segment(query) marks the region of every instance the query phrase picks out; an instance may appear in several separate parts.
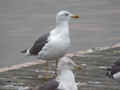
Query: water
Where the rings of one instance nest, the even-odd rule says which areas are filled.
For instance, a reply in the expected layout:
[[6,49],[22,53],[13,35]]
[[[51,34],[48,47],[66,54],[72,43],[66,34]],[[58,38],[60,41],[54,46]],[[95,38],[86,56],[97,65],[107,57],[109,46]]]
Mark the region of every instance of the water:
[[119,27],[120,29],[120,17],[119,19],[120,13],[120,1],[118,0],[56,0],[5,0],[0,0],[0,67],[10,66],[11,65],[36,60],[36,58],[26,57],[20,54],[21,53],[18,52],[27,47],[30,47],[36,38],[37,38],[44,33],[47,32],[54,27],[55,27],[55,14],[60,10],[65,9],[77,14],[80,14],[81,17],[80,20],[72,20],[71,23],[71,29],[72,47],[70,50],[70,52],[82,49],[85,49],[93,47],[104,46],[110,45],[115,42],[119,41],[120,35],[119,37],[120,32]]

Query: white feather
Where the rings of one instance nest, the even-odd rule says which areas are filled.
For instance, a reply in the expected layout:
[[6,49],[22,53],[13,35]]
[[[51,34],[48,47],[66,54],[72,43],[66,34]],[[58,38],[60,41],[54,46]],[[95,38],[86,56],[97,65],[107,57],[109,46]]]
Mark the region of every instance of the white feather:
[[113,77],[115,79],[120,79],[120,72],[118,72],[114,74]]

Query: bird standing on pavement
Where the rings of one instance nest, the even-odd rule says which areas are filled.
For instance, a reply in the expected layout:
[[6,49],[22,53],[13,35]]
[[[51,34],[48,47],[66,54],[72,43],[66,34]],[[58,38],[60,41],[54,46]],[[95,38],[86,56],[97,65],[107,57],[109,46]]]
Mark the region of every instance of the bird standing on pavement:
[[47,67],[47,71],[48,69],[48,61],[51,60],[56,60],[56,65],[58,60],[58,59],[64,56],[69,48],[71,44],[71,42],[69,34],[69,22],[71,18],[73,18],[77,19],[81,17],[77,15],[75,15],[67,11],[63,11],[65,10],[58,12],[56,16],[56,27],[48,33],[47,33],[43,35],[35,41],[35,42],[31,48],[26,49],[20,52],[23,53],[26,55],[30,55],[39,57],[39,58],[47,61],[46,65]]
[[58,63],[57,70],[58,68],[58,72],[56,73],[58,73],[56,78],[52,80],[49,81],[43,85],[38,86],[34,89],[32,90],[78,90],[78,87],[77,87],[80,83],[75,81],[75,76],[73,72],[74,69],[79,70],[80,69],[79,65],[78,65],[69,58],[68,57],[64,57],[60,59]]

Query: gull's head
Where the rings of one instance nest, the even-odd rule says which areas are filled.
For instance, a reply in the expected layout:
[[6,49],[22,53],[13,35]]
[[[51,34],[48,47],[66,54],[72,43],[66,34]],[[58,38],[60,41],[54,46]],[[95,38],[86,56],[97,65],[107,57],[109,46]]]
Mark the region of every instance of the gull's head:
[[67,57],[64,57],[60,59],[58,65],[58,70],[70,70],[77,69],[81,69],[79,65],[78,65],[74,62],[73,62],[71,58]]
[[79,15],[75,15],[67,11],[61,11],[57,13],[56,18],[56,22],[67,22],[72,18],[74,18],[77,19],[81,17]]

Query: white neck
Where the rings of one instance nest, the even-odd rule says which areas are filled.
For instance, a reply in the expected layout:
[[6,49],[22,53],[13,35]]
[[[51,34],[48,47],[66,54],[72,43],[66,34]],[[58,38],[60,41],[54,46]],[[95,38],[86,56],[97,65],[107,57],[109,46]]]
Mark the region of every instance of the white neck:
[[72,71],[68,69],[64,69],[64,70],[59,71],[58,75],[56,79],[59,83],[60,81],[60,84],[58,88],[61,90],[78,90],[77,85],[76,81],[75,83],[75,78],[73,72]]
[[51,32],[55,35],[59,35],[58,34],[63,36],[61,37],[68,36],[69,36],[69,25],[68,21],[64,21],[62,22],[58,22],[60,23],[56,22],[56,26],[55,30],[52,31],[54,32]]
[[57,78],[59,80],[65,82],[71,82],[69,83],[74,82],[75,84],[75,78],[73,72],[70,70],[63,70],[59,72]]

